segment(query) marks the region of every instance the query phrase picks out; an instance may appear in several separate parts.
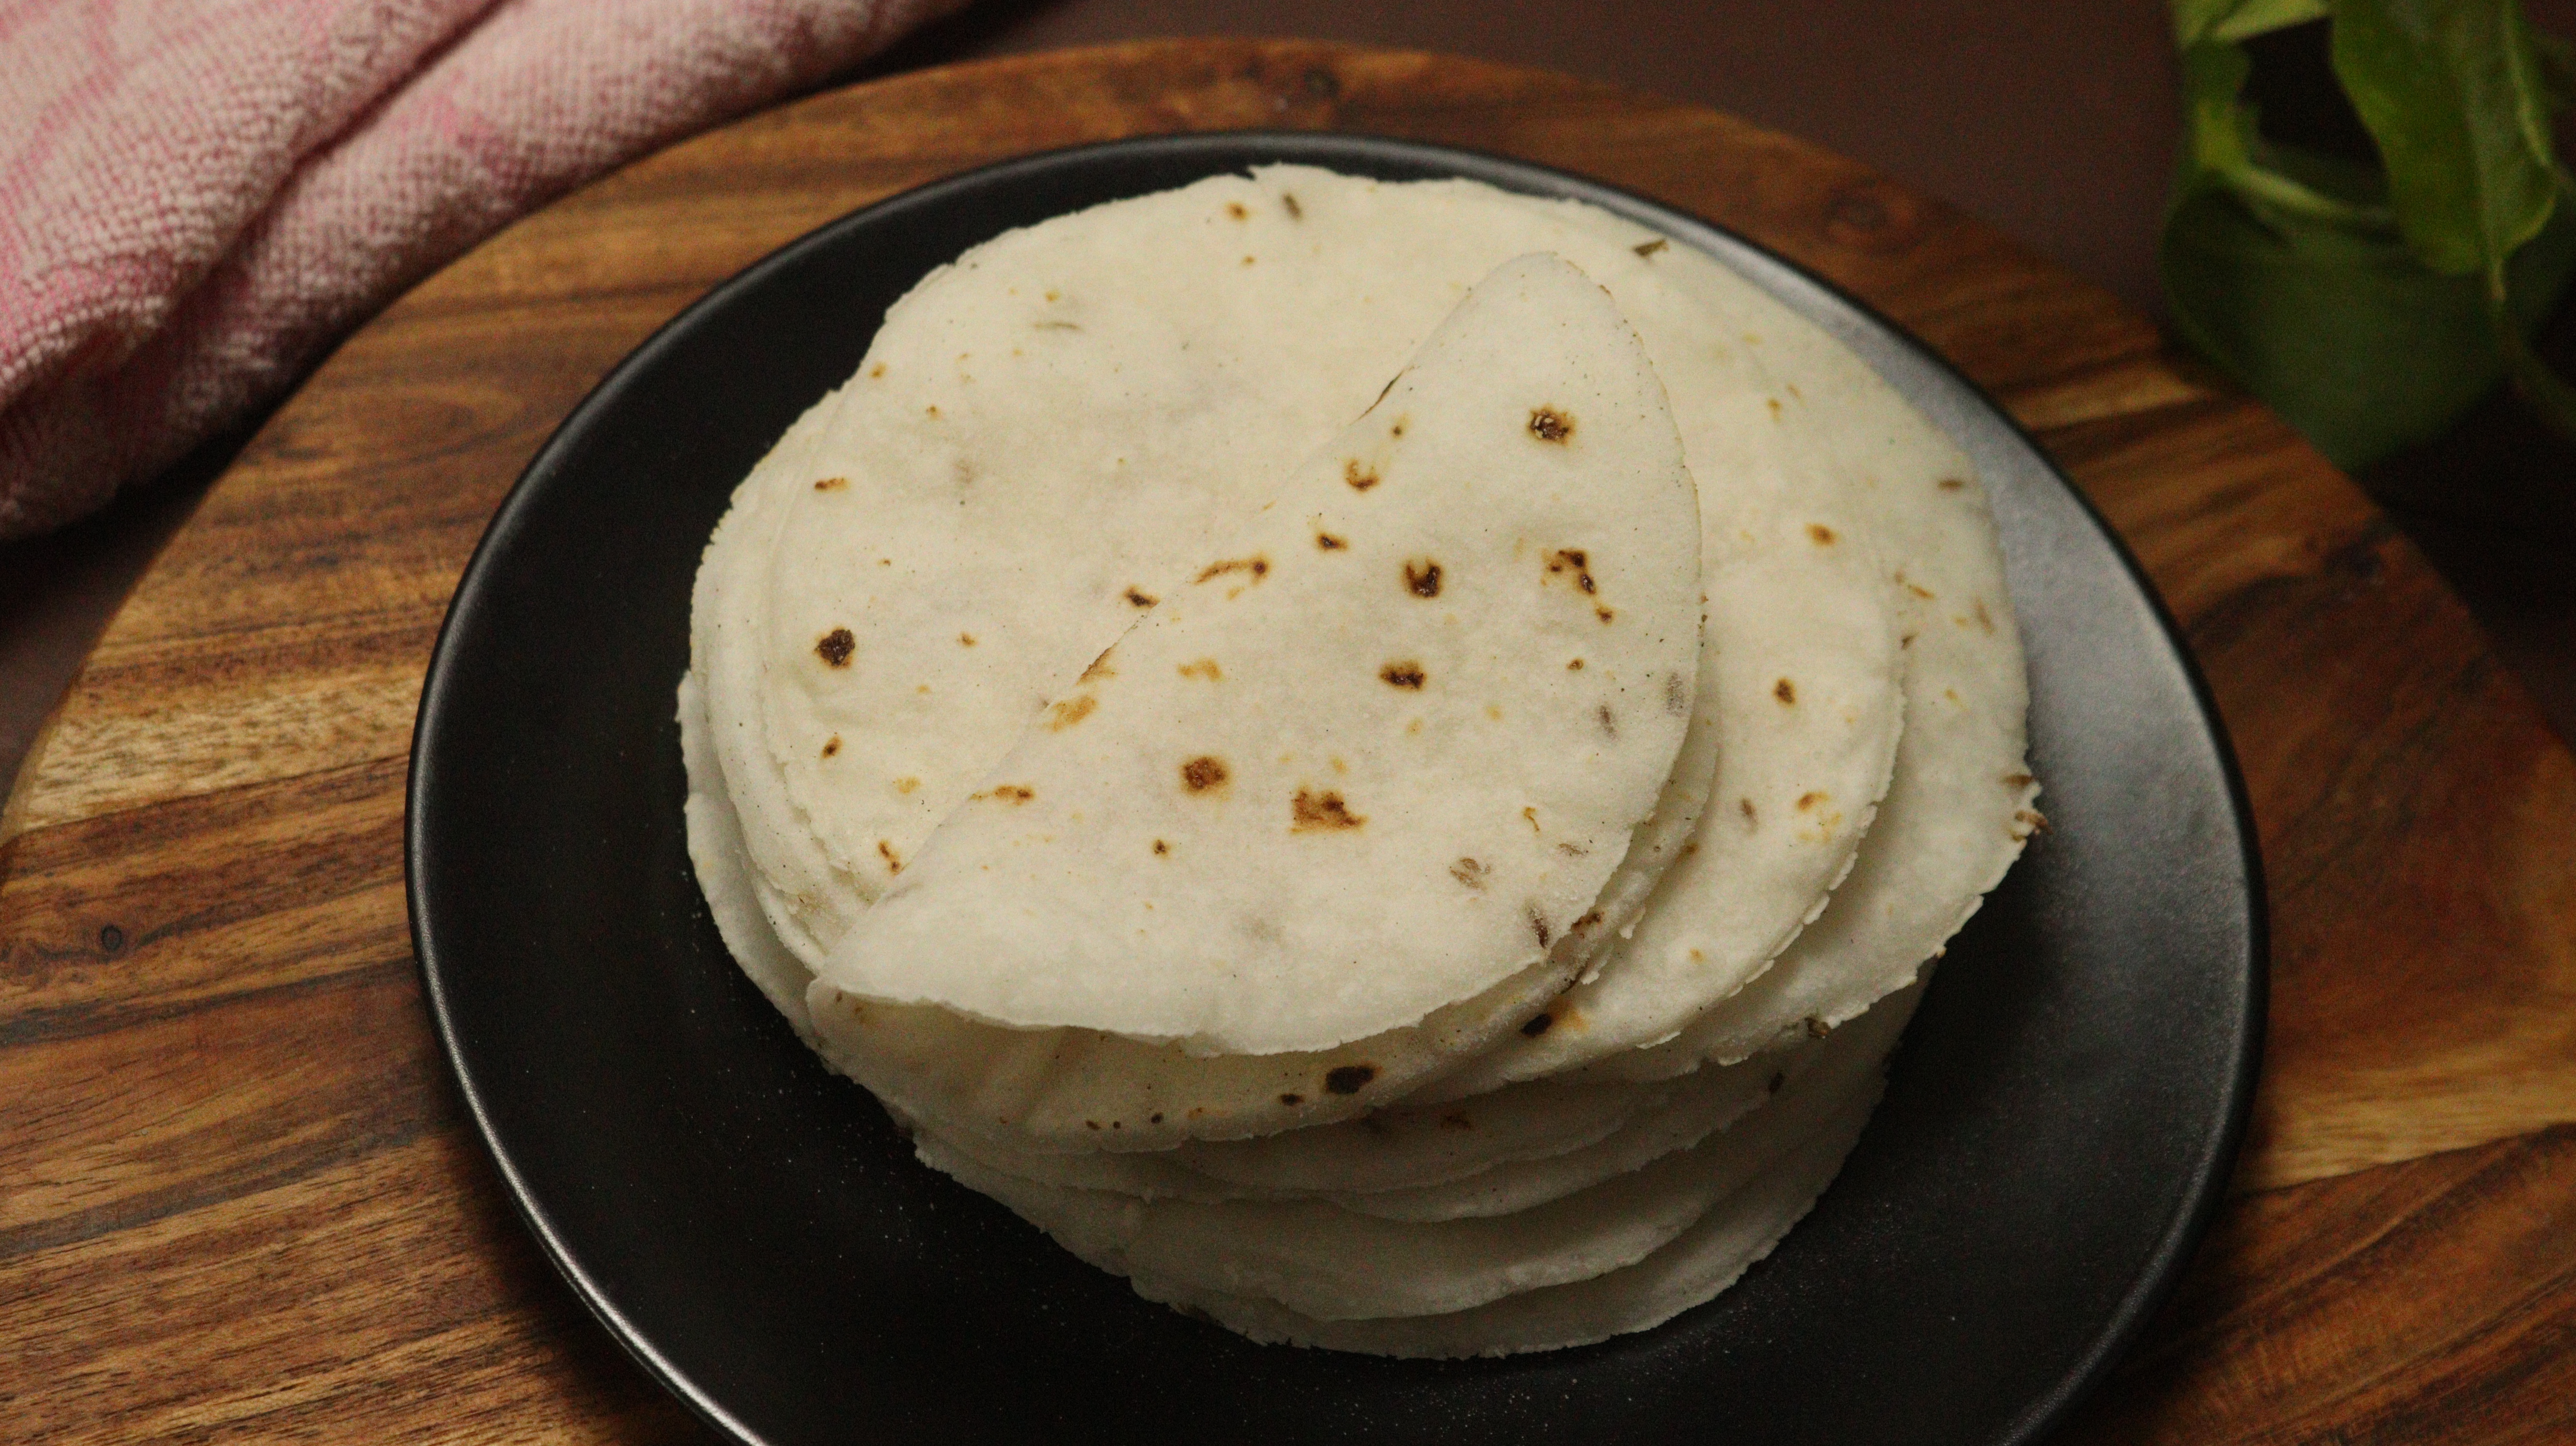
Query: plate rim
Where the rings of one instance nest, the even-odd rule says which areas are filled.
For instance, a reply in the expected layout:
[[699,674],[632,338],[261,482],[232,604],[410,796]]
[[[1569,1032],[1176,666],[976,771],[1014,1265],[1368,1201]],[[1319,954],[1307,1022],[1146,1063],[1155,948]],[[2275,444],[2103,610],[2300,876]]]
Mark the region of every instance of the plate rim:
[[2012,413],[1948,357],[1835,280],[1741,231],[1619,185],[1538,162],[1473,147],[1372,133],[1251,128],[1132,136],[1027,152],[938,177],[835,215],[724,278],[662,323],[606,371],[551,429],[496,507],[457,578],[424,673],[404,782],[403,871],[408,931],[440,1053],[486,1158],[497,1169],[514,1210],[575,1297],[645,1372],[708,1425],[752,1446],[768,1442],[669,1360],[580,1262],[506,1146],[466,1060],[434,933],[421,903],[419,875],[439,778],[428,744],[439,732],[461,624],[489,588],[498,556],[596,414],[698,327],[843,234],[896,222],[907,210],[942,207],[955,196],[1065,166],[1135,156],[1223,161],[1222,175],[1264,164],[1332,164],[1335,159],[1384,159],[1543,198],[1580,200],[1671,236],[1727,265],[1727,251],[1742,249],[1793,275],[1962,390],[2034,460],[2106,544],[2147,607],[2184,682],[2222,781],[2244,881],[2245,989],[2216,1131],[2182,1182],[2181,1204],[2086,1350],[1995,1439],[1997,1446],[2028,1446],[2059,1426],[2100,1387],[2174,1291],[2221,1209],[2250,1124],[2267,1033],[2271,940],[2269,900],[2253,810],[2233,741],[2187,636],[2121,534]]

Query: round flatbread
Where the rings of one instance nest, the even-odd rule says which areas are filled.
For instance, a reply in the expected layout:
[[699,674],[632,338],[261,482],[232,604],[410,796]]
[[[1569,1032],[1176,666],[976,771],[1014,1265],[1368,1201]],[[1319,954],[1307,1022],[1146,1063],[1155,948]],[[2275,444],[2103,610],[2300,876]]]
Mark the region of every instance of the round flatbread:
[[1592,973],[1549,1008],[1550,1027],[1483,1055],[1431,1087],[1433,1097],[1459,1098],[1514,1081],[1548,1076],[1666,1040],[1761,973],[1824,907],[1827,894],[1848,872],[1892,776],[1903,713],[1897,586],[1877,546],[1875,516],[1854,494],[1854,473],[1821,435],[1827,404],[1773,373],[1759,356],[1766,334],[1795,323],[1752,307],[1741,279],[1696,253],[1678,253],[1647,231],[1587,207],[1526,201],[1516,203],[1606,237],[1663,274],[1656,322],[1644,332],[1674,396],[1687,452],[1712,473],[1737,480],[1704,546],[1713,665],[1703,684],[1714,697],[1720,764],[1709,807],[1684,857],[1665,875],[1636,928],[1606,949]]
[[2033,807],[2039,789],[2026,761],[2027,676],[1990,507],[1969,461],[1950,440],[1847,350],[1784,313],[1763,323],[1769,362],[1782,377],[1796,379],[1820,418],[1812,433],[1838,455],[1879,522],[1903,605],[1908,717],[1892,785],[1855,867],[1824,911],[1768,971],[1661,1046],[1603,1059],[1595,1069],[1618,1078],[1652,1079],[1753,1054],[1787,1033],[1841,1023],[1912,980],[1973,914],[2043,821]]
[[[1561,941],[1605,926],[1596,904],[1664,790],[1691,717],[1702,639],[1697,498],[1658,381],[1608,295],[1565,261],[1535,254],[1507,262],[1478,284],[1363,416],[1295,470],[1242,529],[1210,538],[1161,603],[1092,663],[911,859],[879,844],[892,885],[834,946],[815,987],[874,1002],[935,1005],[1008,1028],[1091,1028],[1206,1055],[1317,1051],[1403,1026],[1547,961]],[[1375,1072],[1362,1064],[1335,1079],[1338,1094],[1372,1089]],[[865,665],[815,657],[806,672]]]
[[[828,1063],[867,1086],[903,1119],[930,1119],[951,1131],[992,1132],[1034,1151],[1164,1150],[1191,1139],[1237,1139],[1349,1118],[1373,1107],[1362,1093],[1337,1094],[1328,1087],[1334,1069],[1367,1064],[1396,1093],[1485,1048],[1532,1014],[1579,967],[1575,956],[1550,961],[1410,1026],[1323,1053],[1202,1058],[1179,1049],[1083,1030],[1006,1031],[930,1006],[873,1006],[840,1000],[834,1033],[859,1040],[848,1049],[818,1030],[805,1005],[812,976],[778,936],[759,901],[735,810],[723,792],[699,784],[719,777],[702,689],[693,673],[680,688],[682,739],[692,781],[685,812],[690,857],[720,934],[737,963]],[[1626,1100],[1636,1091],[1614,1086],[1575,1094]],[[1105,1122],[1141,1121],[1133,1131]]]
[[1583,1190],[1514,1214],[1431,1223],[1389,1221],[1313,1201],[1200,1203],[1058,1188],[1004,1174],[926,1134],[917,1141],[923,1160],[1002,1202],[1101,1268],[1172,1285],[1270,1300],[1319,1321],[1445,1314],[1631,1266],[1679,1236],[1712,1207],[1818,1133],[1858,1100],[1875,1098],[1883,1061],[1904,1021],[1899,1010],[1881,1020],[1856,1024],[1767,1104],[1691,1148]]
[[1633,1265],[1580,1281],[1536,1289],[1449,1314],[1346,1320],[1321,1320],[1263,1298],[1210,1290],[1142,1272],[1132,1279],[1138,1294],[1212,1319],[1253,1340],[1404,1358],[1500,1356],[1591,1344],[1656,1326],[1715,1297],[1771,1252],[1823,1194],[1861,1134],[1878,1096],[1872,1091],[1714,1205],[1672,1241]]

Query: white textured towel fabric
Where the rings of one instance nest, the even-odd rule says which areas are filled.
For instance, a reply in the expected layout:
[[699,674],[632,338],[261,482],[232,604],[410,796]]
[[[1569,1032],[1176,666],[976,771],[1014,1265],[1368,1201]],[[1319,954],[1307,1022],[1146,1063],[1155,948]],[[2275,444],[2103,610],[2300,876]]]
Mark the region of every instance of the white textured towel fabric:
[[86,513],[283,391],[336,337],[405,288],[525,211],[649,149],[810,87],[960,0],[313,0],[71,0],[0,7],[0,69],[0,540],[44,531]]

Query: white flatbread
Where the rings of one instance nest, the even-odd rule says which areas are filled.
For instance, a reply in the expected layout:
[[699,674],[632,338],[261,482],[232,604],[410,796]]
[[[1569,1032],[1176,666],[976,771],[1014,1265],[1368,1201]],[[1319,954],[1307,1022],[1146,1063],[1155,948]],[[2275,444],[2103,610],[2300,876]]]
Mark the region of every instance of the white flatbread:
[[[1761,1107],[1826,1053],[1820,1042],[1803,1038],[1730,1066],[1703,1069],[1670,1082],[1667,1095],[1633,1112],[1599,1141],[1525,1160],[1504,1162],[1455,1180],[1369,1193],[1338,1192],[1324,1197],[1350,1211],[1389,1220],[1431,1222],[1505,1215],[1531,1209],[1642,1168],[1669,1155],[1692,1148]],[[1542,1081],[1522,1084],[1443,1107],[1466,1110],[1488,1099],[1551,1085]]]
[[1876,1099],[1873,1090],[1715,1204],[1675,1239],[1635,1264],[1580,1281],[1532,1290],[1450,1314],[1324,1321],[1262,1298],[1214,1291],[1141,1272],[1132,1279],[1139,1294],[1209,1318],[1254,1340],[1405,1358],[1499,1356],[1591,1344],[1656,1326],[1716,1296],[1772,1251],[1823,1194],[1859,1137]]
[[1907,719],[1892,786],[1855,867],[1819,918],[1767,972],[1663,1045],[1603,1060],[1595,1070],[1620,1079],[1663,1079],[1709,1060],[1739,1060],[1813,1020],[1827,1027],[1852,1017],[1913,979],[1946,945],[2012,864],[2041,821],[2026,752],[2027,676],[1990,509],[1969,462],[1951,442],[1855,357],[1809,327],[1774,326],[1770,359],[1838,419],[1829,436],[1873,505],[1897,568],[1905,612]]
[[[1892,775],[1902,717],[1897,587],[1877,546],[1875,515],[1854,496],[1856,475],[1824,437],[1830,406],[1773,374],[1757,355],[1764,335],[1795,323],[1757,305],[1746,282],[1700,255],[1661,247],[1646,258],[1670,283],[1649,336],[1674,396],[1687,450],[1715,475],[1737,480],[1705,546],[1714,665],[1703,683],[1715,696],[1721,761],[1709,808],[1686,854],[1665,876],[1634,931],[1606,950],[1591,975],[1550,1006],[1551,1027],[1493,1050],[1431,1087],[1431,1097],[1457,1098],[1662,1042],[1761,973],[1824,907],[1827,893],[1849,870]],[[1562,203],[1522,202],[1627,244],[1654,247],[1654,234],[1599,212]]]
[[[891,878],[880,846],[907,860],[1040,710],[1121,632],[1161,577],[1181,574],[1223,518],[1249,508],[1239,458],[1311,444],[1362,411],[1421,336],[1486,269],[1532,248],[1564,254],[1611,291],[1668,381],[1687,454],[1697,453],[1710,556],[1735,556],[1765,530],[1798,537],[1819,521],[1850,542],[1785,584],[1818,601],[1814,610],[1760,609],[1709,633],[1722,656],[1799,658],[1803,674],[1861,674],[1852,707],[1805,710],[1814,739],[1780,748],[1775,766],[1739,741],[1732,792],[1790,815],[1809,793],[1846,801],[1837,841],[1821,851],[1773,830],[1785,866],[1704,871],[1786,930],[1815,909],[1882,783],[1897,724],[1892,612],[1868,569],[1830,563],[1868,550],[1866,519],[1780,511],[1809,490],[1707,419],[1764,408],[1731,319],[1672,302],[1671,251],[1639,255],[1654,238],[1612,218],[1458,182],[1393,185],[1284,166],[1079,213],[1000,238],[933,276],[894,310],[826,434],[794,468],[765,464],[736,505],[767,522],[720,531],[706,571],[739,568],[771,583],[719,590],[729,613],[699,607],[694,636],[728,791],[743,820],[765,916],[809,969]],[[811,668],[816,643],[840,625],[852,630],[852,668]],[[1714,749],[1723,719],[1712,694],[1696,710]],[[1854,595],[1875,626],[1837,623]],[[1686,363],[1724,350],[1737,359],[1709,369]]]
[[[1185,1141],[1239,1139],[1349,1118],[1375,1107],[1371,1092],[1335,1093],[1328,1087],[1334,1069],[1367,1064],[1384,1094],[1399,1094],[1508,1033],[1563,987],[1581,957],[1575,950],[1411,1026],[1322,1053],[1204,1058],[1091,1030],[1000,1030],[933,1007],[873,1006],[845,999],[829,1021],[846,1046],[819,1031],[804,1005],[812,976],[776,934],[758,899],[735,812],[725,793],[702,784],[718,777],[702,690],[694,674],[682,680],[680,723],[692,784],[685,813],[691,858],[718,929],[740,966],[829,1064],[870,1088],[900,1116],[954,1131],[1003,1135],[1015,1149],[1054,1153],[1167,1150]],[[1570,1091],[1573,1096],[1624,1102],[1645,1096],[1629,1086]]]
[[1579,1152],[1623,1133],[1633,1118],[1661,1112],[1678,1086],[1538,1081],[1427,1109],[1398,1106],[1353,1120],[1243,1139],[1195,1142],[1164,1151],[1051,1153],[1030,1149],[1009,1136],[967,1128],[931,1126],[953,1148],[997,1170],[1043,1184],[1108,1191],[1150,1199],[1358,1199],[1363,1191],[1394,1196],[1484,1177],[1497,1167]]
[[941,1144],[993,1170],[1045,1185],[1205,1203],[1247,1199],[1316,1199],[1381,1219],[1429,1222],[1509,1214],[1544,1204],[1689,1148],[1760,1106],[1822,1053],[1816,1041],[1802,1039],[1733,1066],[1701,1070],[1667,1083],[1572,1085],[1537,1080],[1426,1109],[1399,1107],[1353,1121],[1240,1141],[1192,1144],[1159,1152],[1042,1153],[990,1134],[930,1128]]
[[1009,1028],[1092,1028],[1212,1055],[1322,1050],[1401,1026],[1545,962],[1560,939],[1601,925],[1594,905],[1662,793],[1691,716],[1701,639],[1698,503],[1658,381],[1608,295],[1562,259],[1532,254],[1497,267],[1442,324],[1369,412],[1297,469],[1245,528],[1207,541],[1195,569],[1063,694],[911,861],[882,849],[895,882],[837,943],[815,986],[875,1002],[936,1005]]
[[1386,1221],[1318,1202],[1140,1200],[1126,1195],[1054,1187],[999,1172],[927,1134],[916,1140],[923,1160],[1004,1203],[1101,1268],[1184,1287],[1273,1300],[1302,1315],[1329,1320],[1449,1313],[1633,1265],[1682,1233],[1713,1205],[1835,1119],[1853,1100],[1875,1098],[1881,1065],[1904,1020],[1894,1012],[1874,1024],[1866,1019],[1829,1042],[1817,1062],[1763,1106],[1700,1143],[1621,1176],[1515,1214],[1429,1223]]

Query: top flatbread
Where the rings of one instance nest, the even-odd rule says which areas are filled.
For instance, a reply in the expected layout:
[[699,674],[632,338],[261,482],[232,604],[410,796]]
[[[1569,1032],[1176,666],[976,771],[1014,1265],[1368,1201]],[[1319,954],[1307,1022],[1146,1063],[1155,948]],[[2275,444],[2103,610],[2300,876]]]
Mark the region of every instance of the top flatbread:
[[1060,698],[923,848],[819,971],[838,992],[891,1003],[935,1004],[1004,1026],[1093,1028],[1216,1054],[1323,1049],[1408,1023],[1547,959],[1555,942],[1580,928],[1662,789],[1689,720],[1701,640],[1697,501],[1658,382],[1607,294],[1562,260],[1536,255],[1505,264],[1473,291],[1368,414],[1302,466],[1242,533],[1210,543],[1200,567]]

